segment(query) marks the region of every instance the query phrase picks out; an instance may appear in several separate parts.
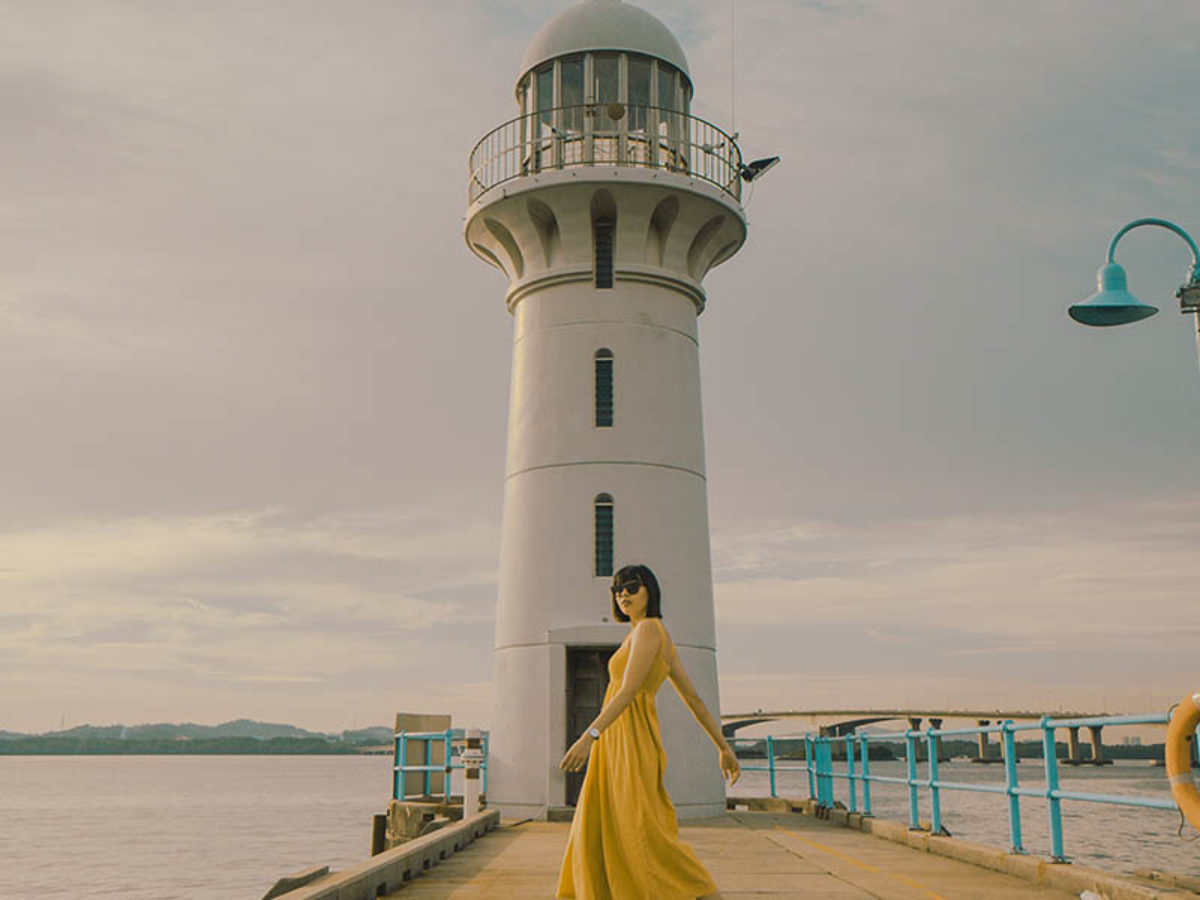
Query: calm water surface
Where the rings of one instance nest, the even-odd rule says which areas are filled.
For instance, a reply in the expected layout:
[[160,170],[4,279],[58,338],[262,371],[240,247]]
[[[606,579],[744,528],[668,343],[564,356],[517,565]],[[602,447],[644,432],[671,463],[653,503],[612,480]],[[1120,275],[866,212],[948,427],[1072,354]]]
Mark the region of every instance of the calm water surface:
[[[42,900],[46,897],[227,900],[259,900],[279,876],[316,863],[342,869],[369,856],[372,815],[385,810],[390,788],[390,758],[379,756],[151,756],[133,757],[71,756],[67,757],[0,757],[0,899],[5,900]],[[59,865],[60,853],[69,854],[70,866]]]
[[[41,900],[48,897],[141,899],[196,898],[203,900],[258,900],[280,875],[317,863],[343,868],[368,856],[372,815],[384,809],[390,786],[390,758],[373,756],[219,757],[197,756],[93,757],[0,757],[0,900]],[[1177,814],[1064,802],[1067,854],[1079,862],[1121,872],[1147,866],[1200,876],[1200,844],[1176,839]],[[942,804],[945,824],[956,837],[1008,846],[1005,799],[991,795],[946,793]],[[1121,761],[1113,767],[1064,771],[1064,787],[1095,792],[1169,796],[1162,769]],[[1049,844],[1045,803],[1022,799],[1026,849],[1045,854]],[[876,815],[906,821],[908,800],[902,786],[876,785],[872,793]],[[951,763],[941,766],[945,780],[1001,782],[1002,767]],[[780,794],[807,796],[807,778],[802,773],[779,776]],[[746,773],[734,793],[768,794],[765,773]],[[1040,785],[1040,762],[1020,765],[1022,784]],[[903,763],[872,763],[873,774],[903,775]],[[927,795],[923,795],[921,817],[929,818]],[[58,864],[62,852],[70,855],[70,867]],[[838,783],[838,799],[846,799],[845,783]]]

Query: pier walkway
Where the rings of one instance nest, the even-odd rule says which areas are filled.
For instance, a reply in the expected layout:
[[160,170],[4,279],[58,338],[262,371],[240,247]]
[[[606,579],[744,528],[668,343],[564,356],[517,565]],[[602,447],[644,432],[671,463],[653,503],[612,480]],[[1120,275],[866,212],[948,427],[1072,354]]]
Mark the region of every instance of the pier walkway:
[[[814,817],[787,813],[737,811],[720,818],[682,824],[681,833],[707,867],[727,900],[800,900],[866,900],[880,897],[898,900],[1016,900],[1020,898],[1079,898],[1079,891],[1060,890],[830,824]],[[388,896],[408,900],[479,900],[495,898],[553,898],[569,824],[528,820],[522,823],[508,822]]]

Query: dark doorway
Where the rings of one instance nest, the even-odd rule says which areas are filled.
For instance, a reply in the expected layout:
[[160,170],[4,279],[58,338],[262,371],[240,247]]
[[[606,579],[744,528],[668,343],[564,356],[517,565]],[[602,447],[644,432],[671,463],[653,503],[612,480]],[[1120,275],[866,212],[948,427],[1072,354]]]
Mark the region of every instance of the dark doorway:
[[[567,647],[566,686],[567,719],[566,740],[563,752],[573,744],[601,711],[608,684],[608,661],[617,649],[616,645],[600,647]],[[566,773],[566,804],[571,807],[576,804],[586,770],[575,773]]]

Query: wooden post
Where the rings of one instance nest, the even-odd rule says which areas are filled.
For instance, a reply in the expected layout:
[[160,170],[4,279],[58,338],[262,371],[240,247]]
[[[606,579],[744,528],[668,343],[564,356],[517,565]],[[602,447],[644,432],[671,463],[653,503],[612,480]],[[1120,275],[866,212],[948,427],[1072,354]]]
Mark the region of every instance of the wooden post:
[[370,855],[375,856],[387,849],[386,844],[387,814],[376,814],[373,816],[371,846]]

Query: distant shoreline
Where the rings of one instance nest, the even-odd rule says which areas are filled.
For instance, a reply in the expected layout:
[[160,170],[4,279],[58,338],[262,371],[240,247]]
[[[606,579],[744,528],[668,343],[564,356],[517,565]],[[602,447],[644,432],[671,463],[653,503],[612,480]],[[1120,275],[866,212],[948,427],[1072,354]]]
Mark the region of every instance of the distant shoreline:
[[0,756],[68,756],[225,755],[359,755],[380,753],[380,749],[342,741],[332,741],[320,738],[296,738],[292,737],[263,739],[245,737],[183,740],[176,739],[156,740],[83,739],[32,737],[0,741]]

